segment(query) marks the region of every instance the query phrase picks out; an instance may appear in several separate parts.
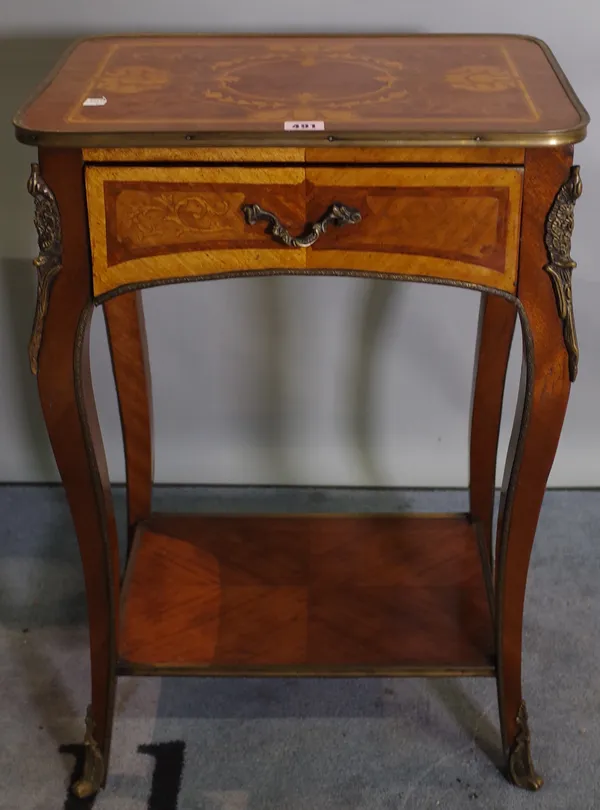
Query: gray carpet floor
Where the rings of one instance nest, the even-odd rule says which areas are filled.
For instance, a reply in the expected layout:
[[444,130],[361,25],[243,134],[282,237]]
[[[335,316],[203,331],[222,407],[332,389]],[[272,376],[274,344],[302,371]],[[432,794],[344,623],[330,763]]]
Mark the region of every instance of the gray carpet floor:
[[[568,808],[583,810],[600,806],[600,701],[598,621],[600,614],[600,492],[551,491],[546,496],[534,552],[527,597],[524,674],[536,765],[547,783],[539,794],[527,794],[508,785],[498,771],[499,738],[494,680],[122,679],[119,686],[110,777],[105,791],[94,802],[97,810],[365,810]],[[11,810],[50,810],[88,806],[65,798],[82,736],[89,672],[82,573],[64,496],[58,487],[0,486],[0,808]],[[459,511],[466,508],[466,493],[212,488],[158,488],[156,508],[189,511]],[[114,493],[121,527],[124,513],[123,490]]]

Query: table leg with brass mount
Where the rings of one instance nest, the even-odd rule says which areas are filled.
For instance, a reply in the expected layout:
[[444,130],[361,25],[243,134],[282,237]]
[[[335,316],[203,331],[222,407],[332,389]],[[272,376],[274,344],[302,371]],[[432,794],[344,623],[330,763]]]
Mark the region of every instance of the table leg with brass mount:
[[[40,148],[29,183],[39,236],[38,301],[30,351],[46,424],[74,521],[83,563],[89,616],[92,689],[85,736],[86,768],[73,790],[81,797],[95,793],[106,782],[117,677],[129,675],[441,676],[496,677],[507,775],[514,784],[535,791],[542,783],[532,764],[528,718],[521,685],[523,611],[529,560],[546,484],[579,360],[571,291],[573,208],[582,188],[571,145],[584,136],[587,117],[545,45],[524,37],[376,37],[111,37],[81,41],[15,122],[19,138]],[[277,274],[350,276],[455,286],[482,295],[471,415],[469,513],[453,515],[191,515],[155,513],[152,508],[152,410],[141,289],[167,284]],[[95,407],[89,365],[89,329],[94,309],[102,307],[106,320],[125,445],[129,547],[122,571],[106,463]],[[522,377],[496,532],[493,523],[496,456],[506,367],[517,317],[523,337]],[[312,132],[281,126],[281,116],[308,119],[302,124],[326,123]],[[184,66],[197,111],[191,121],[187,96],[181,93]],[[429,72],[406,73],[413,62]]]

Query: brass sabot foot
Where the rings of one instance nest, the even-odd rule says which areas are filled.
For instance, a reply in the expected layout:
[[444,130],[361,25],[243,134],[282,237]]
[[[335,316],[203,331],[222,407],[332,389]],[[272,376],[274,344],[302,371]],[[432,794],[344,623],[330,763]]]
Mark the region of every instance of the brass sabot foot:
[[99,785],[93,783],[85,779],[79,779],[72,787],[72,792],[77,798],[84,799],[95,795],[100,789]]
[[526,703],[522,702],[517,715],[517,734],[509,755],[508,768],[509,779],[517,787],[531,791],[537,791],[543,786],[543,778],[536,773],[531,754],[530,735]]
[[71,789],[74,795],[81,799],[87,798],[97,793],[103,785],[104,781],[105,768],[103,755],[94,737],[94,723],[91,712],[91,707],[88,707],[86,722],[86,730],[84,739],[85,753],[83,772],[82,777],[73,784]]

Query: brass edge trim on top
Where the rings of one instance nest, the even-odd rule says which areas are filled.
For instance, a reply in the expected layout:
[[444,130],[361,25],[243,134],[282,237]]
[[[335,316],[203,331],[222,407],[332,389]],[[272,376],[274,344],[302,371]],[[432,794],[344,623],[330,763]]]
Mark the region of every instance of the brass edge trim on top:
[[[228,33],[218,32],[158,34],[153,31],[133,35],[121,34],[109,34],[77,38],[64,52],[52,70],[27,99],[14,116],[13,123],[17,139],[27,145],[84,147],[95,146],[115,147],[127,145],[143,147],[192,145],[200,141],[205,145],[248,145],[254,142],[274,146],[305,146],[316,143],[335,145],[369,146],[375,143],[391,146],[410,146],[419,141],[426,141],[432,146],[513,146],[520,147],[559,146],[578,143],[586,137],[590,117],[550,48],[544,41],[531,35],[482,33],[434,33],[430,34],[388,33],[357,34],[350,32],[334,34],[319,33]],[[328,38],[409,38],[413,37],[448,38],[524,39],[537,45],[543,52],[568,99],[580,117],[580,125],[569,129],[527,134],[519,133],[471,133],[449,132],[444,139],[425,131],[408,133],[399,132],[392,138],[389,132],[372,132],[367,139],[364,133],[345,133],[338,135],[333,131],[325,135],[310,132],[292,141],[286,138],[261,138],[261,133],[249,133],[235,142],[226,138],[228,133],[202,133],[207,139],[196,134],[189,140],[190,133],[179,132],[149,133],[59,133],[30,130],[19,123],[20,118],[36,97],[48,87],[72,53],[82,42],[106,39],[122,39],[193,36],[202,37]]]
[[66,133],[40,132],[24,129],[15,123],[16,139],[25,145],[51,147],[92,148],[106,148],[133,147],[137,148],[201,146],[210,147],[250,147],[254,146],[273,147],[356,147],[413,147],[418,145],[441,148],[460,146],[465,147],[507,147],[524,148],[564,146],[581,142],[587,135],[587,123],[572,129],[533,133],[508,132],[504,133],[448,132],[442,138],[439,132],[426,131],[420,132],[380,132],[306,133],[302,136],[294,135],[291,139],[268,132],[204,132],[200,133],[178,132],[72,132]]

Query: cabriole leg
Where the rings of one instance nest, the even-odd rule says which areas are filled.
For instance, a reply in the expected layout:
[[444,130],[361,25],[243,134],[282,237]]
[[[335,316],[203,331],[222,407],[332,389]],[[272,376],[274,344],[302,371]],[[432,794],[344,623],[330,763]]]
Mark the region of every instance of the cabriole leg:
[[[521,685],[521,662],[524,601],[530,556],[547,480],[553,463],[563,423],[571,385],[577,371],[577,350],[570,287],[570,273],[574,266],[570,259],[573,204],[580,191],[577,174],[570,173],[571,149],[528,150],[526,157],[523,205],[523,220],[518,297],[522,306],[525,353],[518,409],[510,447],[501,503],[496,560],[496,604],[499,699],[503,744],[508,766],[508,776],[516,786],[536,791],[543,783],[534,768],[531,756],[529,723]],[[559,295],[556,278],[558,272],[562,277],[562,287]]]
[[[40,150],[40,167],[34,167],[29,188],[35,200],[40,252],[36,265],[40,273],[36,317],[30,351],[32,369],[37,375],[40,400],[46,425],[71,512],[79,545],[85,581],[89,624],[91,667],[91,702],[87,715],[85,741],[86,755],[83,777],[72,788],[79,797],[92,795],[104,784],[110,748],[115,685],[115,630],[117,623],[119,568],[117,536],[105,459],[92,390],[89,357],[89,332],[92,310],[91,287],[81,152],[74,150]],[[41,278],[50,260],[55,270],[50,280]]]

